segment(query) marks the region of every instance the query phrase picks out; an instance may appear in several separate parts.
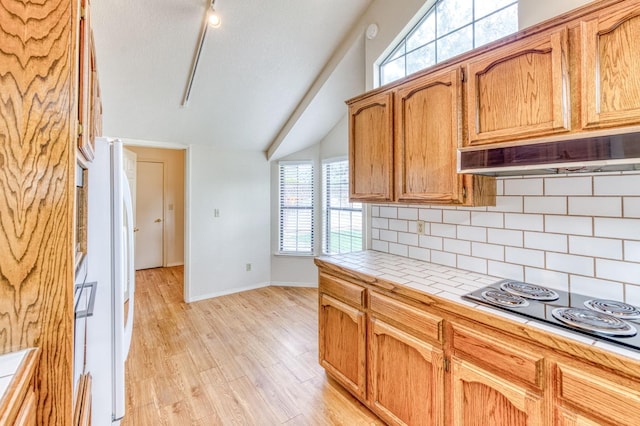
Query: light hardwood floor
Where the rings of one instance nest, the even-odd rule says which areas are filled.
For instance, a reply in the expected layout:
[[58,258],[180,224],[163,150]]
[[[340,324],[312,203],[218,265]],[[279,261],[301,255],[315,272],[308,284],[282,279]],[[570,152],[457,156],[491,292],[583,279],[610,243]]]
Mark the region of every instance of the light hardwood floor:
[[136,307],[132,345],[127,363],[127,411],[123,426],[171,425],[383,425],[371,412],[325,375],[324,370],[318,365],[317,330],[317,289],[270,287],[188,304],[182,303],[183,267],[143,270],[136,273]]

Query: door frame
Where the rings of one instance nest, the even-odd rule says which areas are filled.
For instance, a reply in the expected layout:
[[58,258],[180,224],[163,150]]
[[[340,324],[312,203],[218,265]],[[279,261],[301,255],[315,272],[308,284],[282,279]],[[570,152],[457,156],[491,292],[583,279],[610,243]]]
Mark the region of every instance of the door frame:
[[[191,194],[191,149],[189,145],[177,143],[120,138],[125,146],[135,146],[151,148],[181,150],[185,150],[184,167],[184,182],[185,186],[184,199],[184,272],[183,280],[184,284],[183,291],[183,301],[187,303],[191,301],[190,293],[191,271],[191,253],[190,249],[191,243],[191,226],[190,222]],[[165,249],[163,256],[167,253]]]

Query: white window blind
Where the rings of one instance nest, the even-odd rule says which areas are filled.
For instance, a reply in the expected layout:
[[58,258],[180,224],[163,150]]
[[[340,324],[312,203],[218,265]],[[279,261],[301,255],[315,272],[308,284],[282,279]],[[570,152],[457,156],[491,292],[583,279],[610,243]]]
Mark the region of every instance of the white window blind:
[[313,224],[314,214],[314,195],[313,162],[279,162],[279,252],[283,254],[291,254],[310,255],[314,254],[314,228]]
[[362,203],[349,203],[349,172],[347,159],[338,161],[326,162],[323,165],[323,215],[324,219],[323,252],[327,254],[343,253],[362,250],[363,242]]

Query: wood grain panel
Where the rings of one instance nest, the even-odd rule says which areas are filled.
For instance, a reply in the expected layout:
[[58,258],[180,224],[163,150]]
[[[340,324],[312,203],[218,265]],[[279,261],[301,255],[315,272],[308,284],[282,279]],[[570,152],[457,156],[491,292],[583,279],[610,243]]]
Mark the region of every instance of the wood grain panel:
[[433,346],[377,318],[371,318],[370,323],[370,350],[369,354],[370,372],[370,399],[374,409],[388,424],[401,425],[442,425],[444,417],[444,386],[443,353],[441,349]]
[[326,292],[345,302],[358,306],[364,306],[364,297],[365,289],[357,285],[333,276],[321,272],[319,275],[319,286],[322,292]]
[[322,294],[320,298],[319,327],[319,356],[320,364],[349,390],[362,400],[366,400],[366,332],[365,313],[329,296]]
[[509,376],[514,377],[537,387],[542,387],[542,382],[544,363],[544,356],[529,352],[525,349],[519,349],[513,346],[468,328],[455,324],[452,328],[452,346],[457,354],[463,354],[490,368],[500,371]]
[[453,357],[452,362],[453,369],[452,378],[452,417],[454,426],[483,425],[524,426],[544,426],[545,409],[542,397],[488,372],[469,362]]
[[390,91],[360,101],[349,106],[350,124],[349,149],[350,171],[350,199],[365,201],[392,201],[393,196],[393,95]]
[[549,34],[544,34],[515,42],[510,46],[480,57],[468,64],[469,82],[468,86],[469,96],[468,119],[470,144],[475,144],[518,139],[525,137],[541,136],[570,130],[569,89],[567,62],[567,29],[561,29]]
[[558,406],[556,409],[555,426],[601,426],[601,423],[593,421],[570,410],[564,407]]
[[558,393],[557,397],[559,401],[569,404],[574,407],[578,407],[584,413],[606,419],[615,424],[628,424],[629,419],[637,419],[640,412],[640,390],[635,383],[628,387],[622,384],[611,381],[601,375],[596,375],[582,369],[575,368],[567,365],[559,364],[557,367]]
[[411,306],[376,292],[370,290],[369,297],[369,306],[372,313],[382,315],[396,322],[402,324],[402,327],[407,328],[436,341],[442,342],[442,329],[443,319],[434,315],[429,314]]
[[6,353],[32,346],[41,347],[41,363],[37,371],[38,397],[37,424],[68,424],[71,418],[73,283],[73,194],[75,146],[72,142],[71,134],[76,122],[74,116],[74,28],[76,21],[74,2],[67,0],[52,0],[44,2],[30,2],[10,0],[0,3],[0,99],[0,284],[0,353]]
[[395,105],[396,110],[395,145],[396,197],[400,202],[425,201],[436,203],[464,203],[463,176],[456,173],[456,150],[461,144],[461,119],[462,109],[461,74],[458,67],[439,74],[426,76],[402,87],[397,91]]
[[582,49],[582,65],[584,76],[582,84],[583,111],[582,116],[584,128],[594,128],[636,124],[640,123],[640,79],[636,76],[640,75],[640,48],[637,42],[640,38],[640,11],[634,6],[620,8],[581,23]]

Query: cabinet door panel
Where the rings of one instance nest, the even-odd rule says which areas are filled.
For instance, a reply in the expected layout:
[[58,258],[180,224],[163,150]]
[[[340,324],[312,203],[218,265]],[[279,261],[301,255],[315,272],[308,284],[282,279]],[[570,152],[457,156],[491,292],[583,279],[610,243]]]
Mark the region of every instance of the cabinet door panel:
[[362,100],[350,105],[349,111],[350,119],[349,153],[350,167],[350,199],[364,201],[392,201],[393,197],[392,189],[393,181],[392,177],[393,169],[393,96],[391,92],[385,92]]
[[363,400],[366,398],[366,348],[365,313],[323,293],[320,298],[319,331],[319,357],[321,365],[348,389]]
[[636,5],[631,8],[624,8],[614,13],[608,12],[601,17],[581,23],[582,51],[582,66],[583,72],[582,89],[583,109],[582,113],[583,127],[592,128],[628,125],[640,123],[640,81],[637,77],[640,73],[640,17]]
[[567,64],[567,29],[562,29],[550,34],[545,34],[524,39],[491,53],[482,56],[471,62],[468,67],[469,80],[468,87],[468,123],[470,144],[479,144],[547,135],[570,130],[570,105],[568,100],[569,86]]
[[442,425],[444,404],[443,354],[441,350],[377,318],[371,318],[370,323],[370,351],[369,355],[370,371],[370,400],[375,411],[388,423],[399,425]]
[[531,426],[538,425],[542,426],[544,417],[544,405],[542,397],[526,389],[482,369],[471,363],[452,357],[453,374],[451,414],[455,426],[472,425]]
[[456,157],[457,149],[461,144],[461,71],[457,68],[437,75],[430,75],[412,82],[396,92],[395,168],[396,172],[396,194],[398,201],[427,201],[443,203],[463,203],[463,176],[457,174]]

